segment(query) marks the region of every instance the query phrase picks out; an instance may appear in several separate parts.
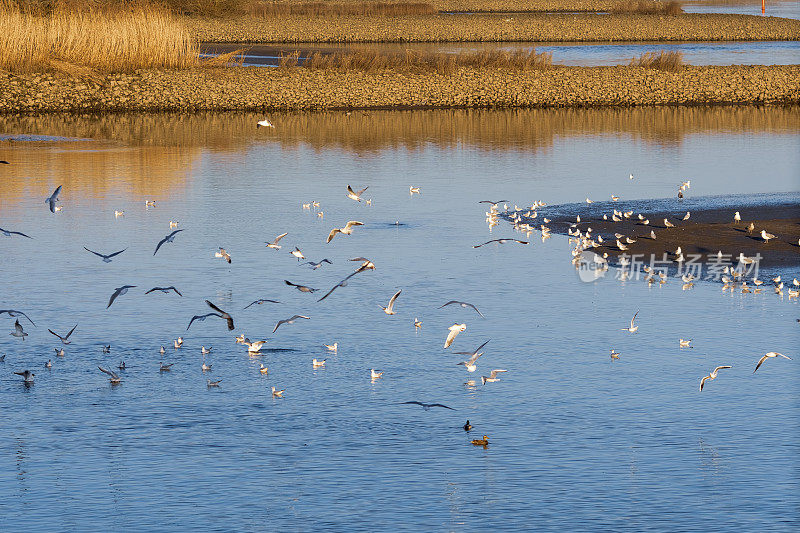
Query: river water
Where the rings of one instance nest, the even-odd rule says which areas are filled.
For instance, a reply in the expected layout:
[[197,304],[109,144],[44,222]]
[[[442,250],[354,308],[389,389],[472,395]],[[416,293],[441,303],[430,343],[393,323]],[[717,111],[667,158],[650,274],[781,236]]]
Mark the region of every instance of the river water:
[[[717,108],[672,109],[365,112],[271,115],[275,129],[254,127],[263,116],[247,114],[0,117],[0,132],[84,139],[1,142],[0,227],[34,237],[0,237],[0,308],[26,311],[37,327],[21,318],[28,338],[12,338],[14,318],[0,317],[0,406],[0,513],[3,530],[443,530],[695,530],[701,523],[718,530],[794,530],[800,521],[798,479],[800,316],[797,300],[762,294],[721,293],[719,284],[702,282],[686,292],[675,279],[662,286],[607,278],[584,284],[573,270],[566,237],[472,248],[491,238],[518,236],[506,223],[488,229],[481,200],[558,204],[618,194],[621,200],[670,197],[679,183],[691,178],[690,195],[800,192],[800,111],[796,108]],[[282,284],[284,279],[326,291],[359,265],[346,260],[358,256],[370,257],[378,269],[360,274],[322,302]],[[205,298],[234,315],[235,332],[213,317],[186,328],[191,316],[208,313]],[[475,374],[466,372],[452,351],[469,351],[488,340]],[[262,356],[249,357],[233,335],[269,341]],[[333,261],[313,271],[288,255],[295,245],[310,259]],[[113,387],[96,366],[116,367],[126,361],[121,384]],[[327,232],[350,219],[365,223],[325,244]],[[63,334],[77,324],[63,358],[53,352],[61,344],[47,329]],[[43,201],[60,183],[62,211],[52,214]],[[154,256],[155,244],[171,231],[170,220],[184,230]],[[448,350],[442,348],[449,325],[468,325]],[[364,189],[372,205],[345,198],[346,185]],[[698,392],[699,379],[718,365],[732,365]],[[767,351],[783,352],[794,360],[770,359],[754,374],[755,363]],[[456,306],[436,309],[451,299],[474,303],[486,317]],[[211,346],[212,372],[202,373],[200,346]],[[127,249],[107,265],[82,247],[106,253]],[[136,285],[106,310],[110,294],[123,284]],[[500,381],[481,385],[479,375],[505,368]],[[312,317],[276,330],[275,322],[296,314]],[[26,388],[14,371],[34,370],[35,384]],[[401,288],[392,317],[379,309]],[[145,290],[174,284],[183,297]],[[453,408],[422,409],[405,401],[441,403]],[[638,309],[638,333],[621,331]],[[232,255],[231,265],[213,256],[220,245]],[[263,245],[286,231],[281,251]],[[469,443],[485,433],[491,441],[486,449]],[[243,308],[258,297],[281,301]],[[272,399],[270,386],[286,390],[284,399]],[[312,358],[328,359],[324,368],[312,369]],[[159,360],[175,364],[170,372],[159,372]],[[186,340],[181,350],[170,347],[179,334]],[[692,348],[679,348],[679,338],[692,338]],[[468,436],[461,427],[468,418],[475,428]],[[337,355],[321,347],[338,341]],[[207,388],[207,379],[222,380],[219,388]],[[371,367],[385,374],[371,381]]]
[[533,51],[550,53],[554,64],[570,66],[606,66],[627,64],[634,58],[646,53],[658,53],[662,51],[680,52],[685,63],[693,65],[733,65],[737,64],[790,65],[800,63],[800,45],[793,41],[752,41],[748,42],[669,42],[559,43],[508,42],[492,43],[408,43],[398,44],[374,43],[339,45],[322,45],[314,43],[300,43],[289,45],[278,45],[204,44],[202,49],[205,56],[215,55],[245,48],[243,64],[247,66],[279,64],[281,56],[290,54],[296,50],[300,52],[301,61],[313,52],[327,53],[348,53],[362,51],[389,53],[403,53],[407,50],[434,53],[460,53],[486,51]]

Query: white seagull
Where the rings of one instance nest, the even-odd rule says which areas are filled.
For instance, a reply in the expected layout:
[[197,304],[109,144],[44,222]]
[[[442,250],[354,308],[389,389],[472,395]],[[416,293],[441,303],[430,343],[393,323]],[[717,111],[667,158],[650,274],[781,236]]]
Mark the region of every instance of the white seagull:
[[758,363],[753,372],[757,371],[760,366],[769,358],[781,357],[786,359],[791,360],[791,358],[780,353],[774,352],[769,352],[762,356]]
[[327,238],[326,243],[328,243],[339,233],[346,235],[350,235],[352,233],[353,227],[363,225],[363,223],[359,221],[354,221],[352,220],[347,222],[343,228],[333,228],[330,232]]
[[466,330],[466,324],[465,323],[461,324],[455,324],[449,327],[449,332],[446,339],[444,344],[444,348],[448,348],[452,343],[458,334]]
[[637,311],[633,317],[630,322],[630,326],[627,328],[620,328],[623,330],[631,332],[629,333],[633,333],[638,330],[638,326],[635,326],[634,323],[639,311],[637,309]]
[[51,196],[45,199],[45,204],[49,204],[49,208],[52,213],[54,213],[57,211],[56,207],[56,203],[59,199],[58,197],[62,189],[62,185],[59,185],[54,191]]
[[472,352],[454,352],[454,354],[464,355],[468,355],[471,357],[467,360],[456,364],[458,365],[464,365],[468,372],[474,372],[476,369],[476,362],[484,353],[479,351],[490,341],[488,340]]
[[366,187],[358,191],[357,192],[352,189],[349,184],[347,187],[347,197],[351,199],[360,202],[362,201],[361,195],[370,187]]
[[490,377],[481,376],[481,381],[484,386],[487,382],[495,382],[500,381],[500,378],[497,378],[497,374],[501,372],[508,372],[504,369],[495,369],[490,372]]
[[392,296],[387,306],[380,306],[387,315],[394,315],[395,313],[393,309],[396,300],[401,293],[403,289],[400,289]]
[[290,318],[278,321],[273,331],[274,334],[282,324],[294,324],[294,322],[298,319],[310,319],[310,317],[301,315],[295,315],[291,317]]
[[701,391],[703,390],[704,384],[707,380],[712,380],[716,379],[717,375],[717,372],[722,369],[727,369],[732,367],[730,366],[718,366],[708,375],[704,377],[701,379],[700,390]]
[[266,243],[266,246],[269,248],[278,250],[281,249],[281,245],[278,244],[281,239],[287,235],[288,235],[288,232],[279,235],[271,242]]
[[262,120],[257,122],[257,129],[260,127],[264,127],[275,128],[275,126],[271,123],[269,119],[266,118]]

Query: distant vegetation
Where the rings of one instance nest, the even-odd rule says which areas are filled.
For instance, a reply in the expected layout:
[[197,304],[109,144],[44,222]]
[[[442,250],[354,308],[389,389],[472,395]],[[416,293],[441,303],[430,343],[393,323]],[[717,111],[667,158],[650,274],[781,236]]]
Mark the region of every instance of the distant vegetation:
[[537,53],[533,50],[529,51],[494,51],[464,52],[456,54],[412,51],[408,50],[404,53],[383,53],[372,51],[361,51],[350,53],[339,53],[329,54],[313,53],[305,61],[301,61],[298,52],[282,57],[281,68],[300,66],[311,69],[336,69],[372,72],[385,69],[406,70],[424,72],[436,72],[440,74],[451,74],[461,67],[524,70],[540,70],[552,67],[552,56],[548,53]]
[[659,53],[653,52],[649,52],[631,60],[630,66],[647,68],[665,71],[676,72],[680,69],[683,64],[683,57],[681,53],[676,51],[670,51],[668,52],[663,50]]
[[631,0],[619,2],[615,7],[610,9],[610,12],[615,13],[650,14],[679,15],[683,13],[682,2],[674,1]]

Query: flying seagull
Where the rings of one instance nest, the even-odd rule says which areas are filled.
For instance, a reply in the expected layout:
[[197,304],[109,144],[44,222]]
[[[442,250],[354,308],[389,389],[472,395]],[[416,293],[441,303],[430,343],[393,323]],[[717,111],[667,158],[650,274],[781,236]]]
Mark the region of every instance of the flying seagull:
[[277,236],[272,242],[265,243],[268,248],[279,250],[282,246],[278,244],[280,240],[288,234],[288,232]]
[[637,311],[633,317],[630,322],[630,326],[627,328],[620,328],[623,330],[631,332],[629,333],[633,333],[638,330],[638,326],[635,326],[634,323],[639,311],[637,309]]
[[222,310],[214,304],[208,300],[205,300],[205,303],[216,312],[220,313],[221,317],[227,321],[227,326],[230,331],[234,330],[234,323],[233,319],[230,314]]
[[500,238],[498,239],[494,239],[478,245],[473,245],[473,248],[479,248],[493,242],[496,242],[500,244],[504,244],[508,242],[514,242],[525,245],[529,244],[529,242],[515,239],[507,238]]
[[222,258],[226,260],[228,264],[231,264],[231,258],[230,254],[223,248],[221,247],[220,246],[219,251],[215,252],[215,257]]
[[31,324],[35,326],[35,325],[31,319],[23,312],[16,310],[9,309],[7,310],[0,310],[0,315],[4,314],[8,314],[10,317],[15,318],[19,316],[23,316],[31,322]]
[[361,202],[362,200],[361,195],[370,187],[366,187],[356,192],[352,189],[350,185],[348,185],[347,188],[347,197],[356,201]]
[[300,315],[295,315],[291,317],[290,318],[278,321],[273,331],[274,334],[278,328],[279,327],[283,324],[294,324],[295,320],[300,318],[305,319],[309,319],[311,318],[306,316]]
[[468,307],[473,309],[483,318],[485,318],[479,310],[472,304],[466,302],[456,301],[449,301],[438,308],[440,309],[447,306],[455,304],[459,305],[463,308],[468,308]]
[[187,331],[188,330],[194,321],[203,321],[207,318],[211,316],[214,316],[219,318],[223,318],[221,314],[213,312],[202,315],[196,315],[192,317],[187,327]]
[[429,404],[417,401],[406,401],[401,404],[412,404],[422,406],[423,410],[427,411],[434,407],[439,407],[454,410],[456,410],[445,405],[437,403]]
[[481,376],[481,381],[484,386],[487,382],[496,382],[501,380],[497,376],[497,374],[501,372],[508,372],[504,369],[495,369],[490,372],[490,376]]
[[15,331],[9,334],[12,336],[20,338],[24,341],[24,339],[28,334],[23,331],[23,328],[19,322],[19,320],[17,319],[14,326],[15,327]]
[[62,343],[63,344],[67,345],[71,343],[72,342],[68,340],[71,335],[74,331],[77,326],[77,323],[66,335],[62,337],[62,336],[56,333],[50,329],[48,329],[49,332],[60,339]]
[[51,196],[45,199],[45,204],[49,204],[49,208],[52,213],[56,213],[56,203],[59,199],[58,197],[62,189],[60,184],[54,191]]
[[103,262],[107,263],[111,263],[112,258],[122,253],[127,250],[127,248],[113,253],[108,255],[96,252],[84,247],[85,250],[97,256],[102,258]]
[[762,356],[753,372],[757,371],[760,366],[765,362],[767,358],[774,358],[779,356],[786,359],[791,360],[791,358],[780,353],[774,352],[769,352]]
[[508,200],[493,201],[485,200],[477,202],[480,204],[481,203],[486,203],[495,206],[496,206],[500,203],[505,202]]
[[254,301],[247,305],[244,309],[246,309],[252,306],[253,305],[260,305],[264,303],[279,303],[281,302],[269,299],[259,299]]
[[700,390],[701,391],[703,390],[704,384],[707,380],[712,380],[716,379],[717,375],[717,372],[722,369],[727,369],[732,367],[730,366],[718,366],[708,375],[704,377],[701,379]]
[[455,324],[449,327],[449,332],[447,336],[446,340],[444,344],[444,348],[448,348],[452,343],[457,335],[462,332],[466,329],[466,324],[465,323],[461,324]]
[[121,383],[121,380],[118,374],[114,372],[99,366],[98,365],[98,369],[109,376],[110,382],[112,384],[117,384]]
[[293,283],[287,280],[283,280],[286,285],[294,287],[301,292],[312,293],[318,290],[319,289],[317,289],[302,285]]
[[171,291],[173,291],[177,294],[182,297],[182,296],[181,292],[177,290],[174,286],[170,286],[168,287],[155,287],[147,291],[145,294],[148,294],[155,291],[159,291],[165,294],[167,294]]
[[332,264],[332,261],[326,258],[327,259],[323,259],[318,262],[309,261],[301,265],[310,265],[313,270],[315,270],[322,266],[323,262],[324,263]]
[[260,127],[266,127],[273,128],[274,130],[275,126],[270,122],[270,120],[266,118],[262,120],[257,122],[257,129]]
[[127,293],[129,289],[137,286],[124,285],[124,286],[116,288],[115,291],[110,298],[109,302],[107,306],[107,309],[112,305],[116,298]]
[[21,372],[14,372],[14,374],[19,375],[23,377],[23,381],[27,384],[29,384],[33,383],[35,374],[29,370],[25,370]]
[[158,251],[163,244],[168,243],[172,243],[174,239],[174,238],[178,232],[185,231],[182,229],[178,229],[166,236],[160,241],[159,242],[156,247],[153,255],[155,256]]
[[387,315],[394,315],[395,313],[393,309],[394,304],[396,300],[401,293],[403,289],[400,289],[392,296],[387,306],[380,306]]
[[349,275],[344,279],[339,282],[335,285],[324,295],[319,299],[316,301],[320,302],[324,300],[334,292],[337,288],[346,286],[349,279],[354,274],[350,274],[352,275]]
[[364,224],[361,222],[352,220],[347,222],[343,228],[333,228],[330,232],[325,243],[329,243],[335,237],[338,232],[344,235],[350,235],[352,232],[354,227],[362,225]]
[[473,372],[477,369],[475,364],[478,358],[479,358],[484,354],[480,350],[484,348],[486,344],[490,341],[488,340],[472,352],[454,352],[454,354],[463,355],[467,355],[471,357],[467,360],[456,364],[459,365],[464,365],[468,372]]
[[2,234],[7,237],[11,237],[13,235],[19,235],[30,239],[31,237],[23,233],[15,231],[8,230],[1,228],[0,229],[0,234]]

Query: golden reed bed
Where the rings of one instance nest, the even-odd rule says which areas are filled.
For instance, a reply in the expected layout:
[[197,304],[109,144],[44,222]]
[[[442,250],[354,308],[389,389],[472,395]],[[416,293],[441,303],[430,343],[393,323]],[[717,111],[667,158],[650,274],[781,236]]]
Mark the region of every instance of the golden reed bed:
[[488,14],[473,15],[429,15],[394,17],[377,17],[355,16],[327,17],[282,16],[261,18],[253,17],[224,18],[220,19],[190,17],[185,19],[187,26],[200,41],[215,42],[291,43],[298,42],[424,42],[521,41],[557,42],[574,41],[592,42],[607,41],[730,41],[753,40],[800,40],[800,20],[740,15],[712,14],[686,14],[678,16],[614,14],[603,15],[581,14],[516,14],[512,16]]
[[371,72],[338,69],[276,68],[262,67],[142,71],[132,74],[115,74],[89,82],[58,74],[26,76],[0,74],[0,113],[59,112],[246,110],[307,110],[363,108],[504,107],[580,107],[720,104],[800,104],[800,65],[788,66],[684,66],[677,73],[638,67],[554,67],[543,70],[524,70],[472,68],[463,67],[445,76],[435,72],[406,72],[388,69]]

